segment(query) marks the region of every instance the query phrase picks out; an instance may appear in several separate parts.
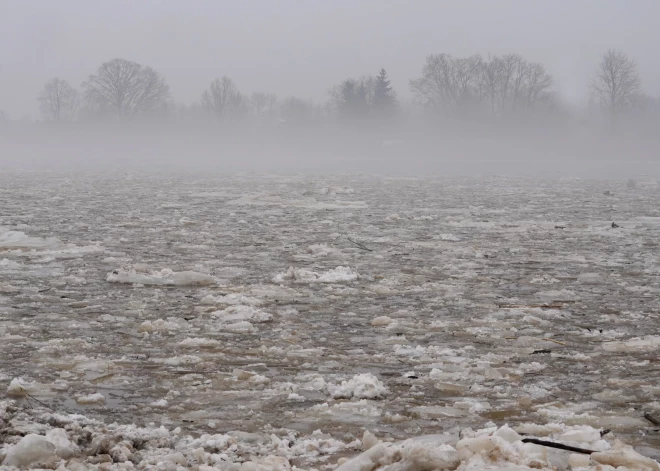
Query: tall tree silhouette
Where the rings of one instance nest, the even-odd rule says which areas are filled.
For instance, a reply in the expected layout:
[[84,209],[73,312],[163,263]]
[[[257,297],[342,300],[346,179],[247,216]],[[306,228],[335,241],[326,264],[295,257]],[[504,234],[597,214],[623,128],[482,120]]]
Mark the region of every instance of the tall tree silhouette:
[[592,84],[592,90],[595,96],[599,99],[601,104],[609,113],[612,126],[615,126],[616,122],[620,115],[631,103],[640,90],[640,79],[636,63],[623,52],[615,50],[609,50],[604,54],[600,63],[598,72]]
[[79,103],[79,93],[65,80],[57,78],[52,78],[46,82],[44,88],[37,97],[42,115],[45,120],[52,121],[72,121]]
[[397,105],[396,95],[391,86],[385,69],[381,68],[378,75],[375,80],[374,85],[372,103],[372,109],[377,116],[390,116],[395,112]]
[[170,97],[169,90],[164,78],[152,68],[143,66],[134,62],[122,59],[114,59],[102,64],[98,69],[96,74],[90,75],[87,81],[83,83],[86,98],[91,101],[110,108],[120,119],[141,114],[163,106]]
[[369,117],[371,109],[371,103],[373,88],[373,77],[358,79],[347,79],[333,89],[332,94],[334,103],[341,118],[350,121],[358,119],[365,119]]
[[203,108],[217,118],[221,120],[236,119],[244,117],[247,111],[247,101],[232,80],[226,75],[221,78],[217,78],[212,81],[208,89],[203,92],[201,99],[201,103]]

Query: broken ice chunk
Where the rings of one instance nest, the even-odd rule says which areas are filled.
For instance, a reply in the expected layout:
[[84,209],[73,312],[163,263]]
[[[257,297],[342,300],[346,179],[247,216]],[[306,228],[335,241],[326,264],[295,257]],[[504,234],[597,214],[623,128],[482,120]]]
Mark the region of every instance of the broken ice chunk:
[[213,276],[192,271],[175,272],[166,268],[159,271],[149,270],[139,270],[134,267],[132,268],[117,270],[107,274],[106,280],[111,283],[140,284],[147,285],[186,286],[208,286],[217,284],[218,280]]
[[373,319],[372,318],[371,325],[374,326],[386,326],[392,323],[393,319],[387,316],[380,316]]
[[78,397],[76,400],[77,403],[83,405],[104,404],[106,401],[105,397],[101,394],[97,392],[92,394]]
[[24,467],[33,463],[49,461],[55,457],[56,446],[43,436],[33,434],[29,434],[24,437],[16,444],[10,447],[2,463],[3,466]]
[[348,381],[344,381],[339,385],[328,385],[328,390],[330,394],[334,399],[338,399],[342,398],[347,399],[355,398],[360,399],[381,399],[387,394],[388,390],[379,379],[370,373],[356,375]]

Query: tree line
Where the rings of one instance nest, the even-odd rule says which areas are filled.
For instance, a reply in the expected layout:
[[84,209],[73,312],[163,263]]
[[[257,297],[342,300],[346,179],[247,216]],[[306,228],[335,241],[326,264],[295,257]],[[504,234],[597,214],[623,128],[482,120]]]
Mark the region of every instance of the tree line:
[[[201,119],[225,122],[252,120],[307,125],[327,119],[353,124],[357,122],[394,123],[402,118],[403,110],[385,69],[381,69],[377,75],[346,79],[330,88],[327,103],[317,103],[293,96],[282,99],[271,93],[255,92],[246,96],[228,76],[215,78],[200,94],[199,102],[189,105],[175,105],[164,77],[154,69],[128,60],[117,58],[103,63],[82,83],[79,91],[63,78],[51,78],[37,96],[43,121],[125,121],[138,118],[165,117],[180,119]],[[483,57],[479,55],[459,57],[441,53],[428,55],[418,77],[410,80],[409,85],[416,105],[425,115],[467,121],[504,121],[559,114],[562,109],[552,76],[542,64],[529,61],[517,54]],[[636,62],[621,51],[609,50],[602,57],[591,83],[590,105],[615,125],[622,116],[635,113],[659,113],[660,102],[643,92]]]

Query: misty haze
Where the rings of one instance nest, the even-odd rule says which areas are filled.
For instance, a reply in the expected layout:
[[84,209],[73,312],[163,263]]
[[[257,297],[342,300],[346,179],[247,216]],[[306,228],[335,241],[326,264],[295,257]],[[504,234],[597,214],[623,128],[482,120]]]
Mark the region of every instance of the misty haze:
[[0,469],[221,471],[646,470],[660,471],[660,327],[660,56],[657,52],[660,4],[652,1],[394,0],[198,0],[0,1]]

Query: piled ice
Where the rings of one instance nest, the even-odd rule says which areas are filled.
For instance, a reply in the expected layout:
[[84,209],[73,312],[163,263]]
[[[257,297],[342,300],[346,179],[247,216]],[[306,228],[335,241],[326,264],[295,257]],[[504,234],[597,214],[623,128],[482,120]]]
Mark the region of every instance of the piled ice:
[[21,264],[12,260],[11,260],[4,258],[0,260],[0,268],[16,268],[21,266]]
[[290,207],[317,210],[325,210],[349,208],[359,209],[366,208],[367,204],[363,201],[354,201],[338,200],[330,203],[326,202],[320,202],[310,197],[305,197],[301,198],[294,195],[287,196],[267,194],[249,194],[228,202],[228,204],[236,205],[273,206]]
[[603,349],[612,352],[629,352],[652,351],[660,349],[660,336],[649,335],[641,338],[638,337],[630,339],[626,341],[616,341],[608,342],[603,344]]
[[388,316],[379,316],[373,319],[372,318],[371,325],[374,326],[385,326],[390,325],[393,321],[394,323],[393,319]]
[[76,400],[77,403],[82,405],[103,404],[107,401],[102,394],[98,393],[94,393],[87,395],[78,397]]
[[272,315],[264,311],[250,306],[238,305],[234,305],[222,310],[216,311],[211,313],[211,317],[218,319],[221,323],[225,324],[233,322],[245,321],[260,322],[266,322],[272,320]]
[[141,323],[137,330],[139,332],[155,332],[159,333],[180,332],[187,330],[187,323],[184,319],[170,318],[168,320],[158,319],[154,321],[146,320]]
[[660,471],[660,464],[616,440],[612,444],[602,439],[599,431],[588,427],[562,428],[563,433],[543,437],[543,441],[561,444],[594,451],[590,454],[573,453],[525,441],[517,432],[506,426],[492,427],[476,431],[464,430],[459,441],[448,435],[430,435],[409,439],[399,443],[378,442],[365,434],[370,441],[366,451],[354,458],[346,461],[338,467],[336,471],[393,470],[423,471],[428,470],[450,470],[467,471],[500,470],[520,471],[529,470],[591,470],[596,471],[619,470]]
[[[291,461],[299,459],[322,463],[331,455],[348,449],[348,445],[318,430],[306,435],[286,430],[252,433],[234,431],[226,433],[202,434],[195,437],[185,434],[180,428],[168,429],[164,427],[106,424],[78,414],[73,415],[50,412],[38,408],[23,410],[4,400],[0,405],[0,423],[8,426],[2,430],[10,432],[0,450],[0,469],[12,470],[17,468],[79,470],[187,469],[235,471],[246,470],[292,470]],[[153,402],[150,407],[162,408],[167,405],[166,399]],[[26,428],[37,430],[24,436],[18,435]]]
[[379,379],[370,373],[356,375],[348,381],[343,381],[338,385],[328,385],[328,390],[331,396],[335,399],[339,399],[343,398],[348,399],[354,398],[359,399],[381,399],[387,394],[388,390]]
[[[343,471],[392,471],[399,470],[418,471],[441,470],[475,471],[480,470],[526,470],[643,471],[660,471],[660,465],[600,430],[585,426],[568,426],[557,424],[539,425],[529,424],[526,429],[535,431],[528,437],[507,426],[490,426],[481,430],[463,429],[460,434],[450,433],[414,437],[401,441],[382,440],[366,430],[361,440],[342,441],[318,430],[305,434],[283,429],[252,433],[233,431],[225,433],[204,433],[195,437],[188,435],[180,428],[169,429],[164,427],[106,424],[83,416],[51,412],[43,409],[21,409],[8,400],[0,403],[0,417],[9,433],[0,449],[0,469],[43,468],[63,470],[161,470],[196,469],[202,471],[285,471],[297,468],[293,463],[304,463],[303,469],[335,469]],[[529,437],[594,451],[590,454],[578,454],[524,441]],[[162,399],[149,404],[156,408],[167,407],[167,400]],[[365,450],[349,459],[352,450]],[[33,431],[21,436],[22,429]]]
[[318,193],[322,195],[326,195],[335,196],[341,194],[352,194],[356,192],[353,188],[337,186],[332,186],[330,187],[323,187],[318,189]]
[[314,244],[307,247],[306,253],[314,257],[320,257],[337,256],[341,255],[341,251],[333,247],[331,247],[326,244]]
[[263,301],[257,298],[238,293],[228,293],[230,294],[218,296],[207,295],[202,298],[200,302],[203,305],[211,306],[224,305],[244,305],[257,306],[263,303]]
[[35,383],[29,382],[24,379],[19,377],[19,378],[13,378],[7,388],[7,395],[17,397],[25,396],[36,389]]
[[274,283],[294,282],[297,283],[336,283],[356,281],[359,277],[358,272],[349,267],[340,266],[323,273],[320,273],[305,269],[290,267],[286,272],[278,274],[272,279]]
[[2,462],[2,466],[14,467],[18,468],[25,467],[34,463],[46,463],[57,459],[55,444],[48,440],[46,437],[34,434],[28,434],[17,443],[6,450],[4,459]]
[[5,250],[58,250],[66,247],[66,245],[60,240],[56,238],[46,238],[32,237],[27,235],[23,232],[17,231],[9,231],[0,228],[0,251]]
[[149,285],[182,286],[204,286],[215,285],[218,280],[214,277],[207,274],[190,271],[175,272],[168,268],[160,270],[152,270],[146,267],[135,266],[133,267],[116,270],[107,274],[106,281],[113,283],[119,283]]
[[[0,227],[0,253],[7,253],[13,256],[24,257],[42,256],[44,261],[64,257],[76,256],[104,251],[103,247],[98,245],[78,246],[71,244],[66,244],[59,239],[54,237],[38,237],[30,236],[20,231],[10,230]],[[14,261],[5,258],[0,265],[10,266],[16,266]]]
[[179,343],[179,345],[187,347],[196,348],[213,347],[217,347],[221,345],[221,344],[218,340],[205,338],[186,338]]
[[[269,313],[250,305],[233,304],[224,309],[213,311],[209,313],[210,320],[207,328],[221,331],[237,333],[249,333],[258,331],[254,324],[269,322],[274,317]],[[208,296],[202,300],[209,304],[217,304],[209,300]],[[242,300],[249,301],[247,297]],[[260,304],[260,302],[256,302],[253,304]]]

